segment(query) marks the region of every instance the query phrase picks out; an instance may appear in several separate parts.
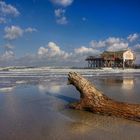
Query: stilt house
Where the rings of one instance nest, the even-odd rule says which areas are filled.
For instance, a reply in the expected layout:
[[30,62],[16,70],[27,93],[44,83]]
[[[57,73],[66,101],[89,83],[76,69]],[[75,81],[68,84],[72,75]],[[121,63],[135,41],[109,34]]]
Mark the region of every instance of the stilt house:
[[88,67],[91,68],[95,68],[108,67],[115,68],[113,67],[122,68],[130,68],[134,67],[134,63],[136,58],[133,52],[129,49],[121,51],[106,51],[104,52],[99,56],[98,57],[92,56],[87,57],[86,60],[88,63]]

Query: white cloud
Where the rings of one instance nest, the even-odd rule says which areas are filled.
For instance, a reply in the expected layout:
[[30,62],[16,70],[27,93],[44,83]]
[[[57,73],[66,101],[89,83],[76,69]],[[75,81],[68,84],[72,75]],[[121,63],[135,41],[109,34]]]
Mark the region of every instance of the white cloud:
[[50,1],[57,5],[66,7],[71,5],[73,2],[73,0],[52,0]]
[[[13,60],[15,61],[17,65],[34,66],[45,66],[43,65],[52,66],[86,66],[85,58],[88,56],[92,55],[93,56],[97,56],[103,52],[104,51],[118,51],[126,49],[129,47],[134,51],[135,51],[136,55],[139,55],[140,49],[140,44],[135,44],[132,46],[133,45],[126,39],[128,38],[110,37],[108,38],[103,40],[95,41],[97,40],[92,40],[89,44],[88,46],[82,46],[78,48],[75,48],[72,52],[68,52],[62,49],[60,46],[53,42],[49,42],[46,46],[43,46],[39,48],[36,54],[30,54],[25,56],[17,61],[16,62],[14,58]],[[14,54],[12,50],[13,48],[10,44],[6,44],[5,46],[6,52],[0,57],[2,61],[3,59],[2,58],[13,58]],[[59,12],[57,13],[58,17],[60,15]],[[25,34],[25,28],[24,30],[22,29]],[[137,61],[139,60],[138,58]]]
[[5,50],[3,54],[0,54],[0,66],[4,65],[2,66],[11,65],[12,65],[14,61],[15,57],[15,54],[13,50],[14,48],[14,46],[8,43],[9,44],[6,44],[3,46],[4,50]]
[[25,29],[25,32],[30,32],[28,33],[37,32],[37,30],[38,29],[29,27]]
[[93,48],[94,48],[98,49],[106,46],[106,42],[104,41],[99,41],[93,40],[90,42],[90,46]]
[[95,49],[103,49],[109,51],[118,51],[123,50],[128,48],[129,44],[128,42],[123,39],[114,37],[110,37],[104,40],[100,40],[98,41],[94,40],[90,42],[90,46]]
[[91,48],[88,48],[84,46],[83,46],[79,48],[77,48],[74,50],[75,54],[82,54],[80,55],[87,54],[85,55],[90,54],[94,55],[97,54],[95,55],[99,54],[99,51],[95,49]]
[[65,15],[66,10],[64,9],[57,9],[53,12],[55,13],[56,21],[58,24],[62,24],[63,25],[68,23],[67,18]]
[[5,33],[4,38],[7,40],[14,40],[18,38],[23,36],[24,33],[30,33],[38,31],[37,30],[37,29],[29,27],[25,29],[20,28],[22,27],[12,25],[11,27],[5,27],[4,31]]
[[60,47],[56,45],[57,44],[53,42],[49,42],[47,46],[48,47],[41,47],[38,49],[38,53],[37,53],[40,58],[46,57],[49,58],[55,58],[57,61],[57,58],[67,59],[66,58],[70,55],[64,51],[60,49]]
[[8,4],[4,1],[2,1],[0,0],[0,24],[4,24],[7,23],[8,20],[12,17],[16,17],[20,15],[20,13],[15,7],[10,4]]
[[109,46],[107,50],[110,51],[119,51],[124,50],[128,48],[128,43],[121,42],[119,43],[115,43],[110,46]]
[[115,43],[118,43],[122,40],[120,38],[110,37],[107,39],[106,40],[107,44],[111,46],[112,45]]
[[59,24],[64,25],[68,23],[67,18],[66,17],[62,17],[58,19],[55,21]]
[[140,36],[136,33],[132,34],[131,34],[126,38],[131,42],[132,42],[136,41],[139,37]]
[[48,51],[50,52],[50,56],[62,55],[60,54],[62,54],[62,50],[61,52],[59,45],[58,47],[54,42],[49,42],[48,45]]
[[107,50],[110,51],[118,51],[122,50],[127,49],[129,44],[122,39],[113,37],[109,37],[106,41],[106,45],[108,46]]
[[55,16],[59,18],[60,17],[64,16],[64,15],[66,11],[65,9],[56,9],[55,12]]
[[13,60],[15,56],[14,52],[10,50],[8,50],[4,52],[5,53],[1,55],[3,56],[0,57],[1,60],[0,61],[6,61]]
[[11,27],[5,27],[4,32],[5,30],[5,34],[4,38],[8,40],[12,40],[17,39],[17,38],[22,36],[24,31],[22,31],[24,30],[20,28],[20,27],[12,25]]
[[[29,56],[25,58],[24,56],[24,58],[25,60],[22,59],[22,63],[23,62],[27,65],[29,64],[27,63],[33,64],[32,65],[36,63],[37,64],[38,62],[38,65],[43,65],[64,66],[69,65],[74,66],[78,65],[77,66],[84,64],[83,63],[87,63],[85,62],[85,58],[89,55],[97,55],[101,52],[97,50],[92,48],[88,48],[84,46],[81,47],[76,49],[72,52],[67,52],[61,49],[57,44],[53,42],[49,42],[46,46],[43,46],[38,49],[37,54],[35,57],[29,57]],[[28,62],[26,61],[28,58]],[[82,63],[78,63],[81,62],[83,62]],[[33,63],[29,63],[31,62]]]
[[72,52],[67,52],[61,49],[57,44],[53,42],[49,42],[47,46],[45,47],[41,47],[39,48],[37,53],[38,57],[43,63],[47,63],[53,65],[51,64],[57,65],[55,64],[60,65],[77,65],[77,62],[79,66],[80,65],[83,64],[78,62],[83,62],[84,62],[86,57],[89,55],[96,55],[100,54],[100,51],[92,48],[87,48],[89,47],[82,46],[79,48],[74,49],[74,51]]
[[48,48],[42,47],[41,46],[38,50],[38,55],[41,57],[46,56],[46,55],[48,52]]
[[7,15],[16,17],[17,16],[20,14],[18,10],[13,6],[11,4],[7,4],[3,1],[0,1],[0,10],[1,16],[7,16]]
[[101,53],[100,50],[95,49],[90,47],[82,46],[81,47],[74,49],[74,51],[71,56],[69,61],[72,62],[69,64],[72,64],[76,66],[84,66],[82,67],[86,66],[86,64],[85,60],[87,57],[92,55],[93,56],[97,56]]

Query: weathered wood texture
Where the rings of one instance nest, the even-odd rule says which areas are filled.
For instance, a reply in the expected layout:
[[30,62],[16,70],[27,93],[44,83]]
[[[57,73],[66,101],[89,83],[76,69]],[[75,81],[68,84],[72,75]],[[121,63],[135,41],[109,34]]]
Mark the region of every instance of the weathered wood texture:
[[76,88],[80,93],[80,98],[81,98],[79,102],[70,104],[70,107],[75,109],[82,110],[86,110],[95,113],[99,114],[106,115],[121,117],[132,120],[139,121],[140,123],[140,104],[132,104],[121,102],[116,101],[104,95],[103,92],[97,89],[94,84],[93,84],[79,74],[74,72],[70,72],[68,75],[68,82],[76,87]]

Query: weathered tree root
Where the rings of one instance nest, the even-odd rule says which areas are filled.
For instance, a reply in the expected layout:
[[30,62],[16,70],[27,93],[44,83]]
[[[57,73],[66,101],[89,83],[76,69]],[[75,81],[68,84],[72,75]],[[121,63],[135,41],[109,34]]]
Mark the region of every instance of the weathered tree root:
[[86,110],[95,113],[104,115],[108,115],[112,116],[121,117],[131,120],[139,121],[140,123],[140,104],[132,104],[121,102],[116,101],[104,95],[103,92],[97,89],[96,89],[95,85],[90,82],[79,74],[74,72],[70,72],[68,75],[68,82],[76,87],[76,88],[80,93],[80,98],[81,98],[79,102],[70,104],[70,108],[76,109],[79,110]]

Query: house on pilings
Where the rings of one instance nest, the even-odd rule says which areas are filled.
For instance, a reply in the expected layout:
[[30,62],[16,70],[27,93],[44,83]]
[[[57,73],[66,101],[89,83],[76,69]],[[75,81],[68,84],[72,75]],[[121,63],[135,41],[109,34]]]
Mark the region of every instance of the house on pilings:
[[104,67],[113,68],[117,67],[115,68],[132,68],[134,67],[134,63],[136,59],[135,54],[130,50],[132,49],[126,49],[128,50],[118,51],[106,51],[101,54],[99,55],[101,56],[90,56],[86,58],[86,60],[88,63],[88,67],[91,68],[102,68]]

